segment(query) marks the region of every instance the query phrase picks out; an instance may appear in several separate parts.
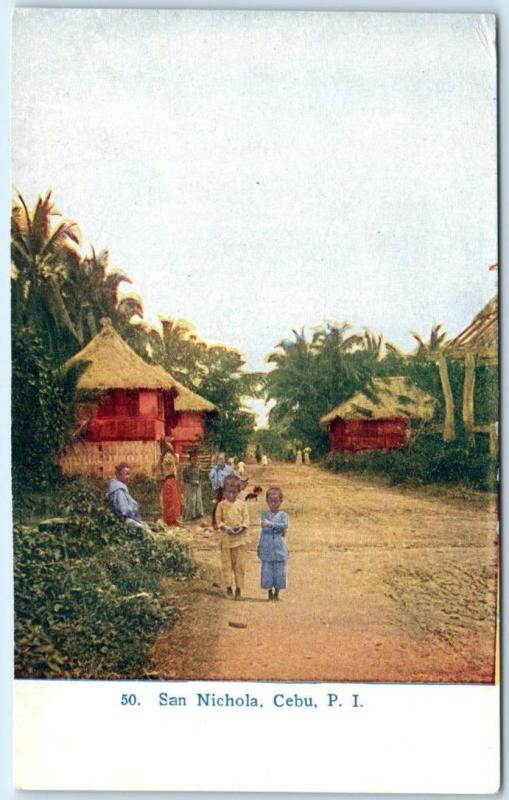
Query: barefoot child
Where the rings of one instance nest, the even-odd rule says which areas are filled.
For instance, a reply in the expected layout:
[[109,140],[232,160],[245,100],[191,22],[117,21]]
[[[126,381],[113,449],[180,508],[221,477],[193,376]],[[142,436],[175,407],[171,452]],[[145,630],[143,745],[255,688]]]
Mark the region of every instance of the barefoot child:
[[216,522],[220,538],[221,561],[223,580],[228,597],[233,595],[233,589],[232,572],[235,582],[235,601],[240,599],[244,584],[245,562],[248,541],[249,513],[246,503],[238,497],[241,486],[241,482],[237,476],[227,476],[224,481],[223,488],[223,499],[218,503],[216,511]]
[[261,519],[261,530],[258,548],[258,556],[261,561],[261,587],[268,590],[268,600],[279,600],[279,591],[286,588],[287,561],[289,557],[288,549],[285,538],[289,523],[287,513],[279,509],[283,498],[282,490],[278,487],[270,487],[265,494],[269,510],[262,512]]

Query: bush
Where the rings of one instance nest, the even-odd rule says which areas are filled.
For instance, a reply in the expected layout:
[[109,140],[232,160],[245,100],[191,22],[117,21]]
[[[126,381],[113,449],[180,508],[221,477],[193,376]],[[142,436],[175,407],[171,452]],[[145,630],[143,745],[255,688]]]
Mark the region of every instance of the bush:
[[79,398],[79,394],[76,385],[83,366],[66,370],[55,366],[47,352],[41,337],[31,326],[23,327],[14,326],[12,334],[12,480],[14,497],[19,498],[33,491],[44,491],[58,479],[57,458],[70,440],[70,432],[75,423]]
[[130,493],[138,502],[142,511],[144,519],[157,519],[161,517],[160,493],[161,489],[161,481],[155,478],[140,473],[135,476],[130,483]]
[[333,471],[350,471],[362,473],[385,474],[395,485],[412,480],[425,484],[436,483],[456,484],[461,483],[485,491],[496,490],[497,465],[485,451],[479,438],[474,448],[468,448],[463,439],[457,439],[451,442],[444,442],[439,435],[431,435],[421,432],[407,446],[400,449],[369,451],[354,453],[344,451],[329,453],[324,460],[324,466]]
[[61,504],[66,514],[65,521],[50,521],[43,530],[17,525],[14,530],[14,552],[16,639],[15,668],[17,677],[143,677],[152,645],[159,630],[171,626],[177,617],[177,609],[163,603],[161,578],[169,575],[190,577],[195,569],[181,545],[166,538],[154,538],[148,534],[128,527],[110,511],[100,490],[79,483],[70,489]]

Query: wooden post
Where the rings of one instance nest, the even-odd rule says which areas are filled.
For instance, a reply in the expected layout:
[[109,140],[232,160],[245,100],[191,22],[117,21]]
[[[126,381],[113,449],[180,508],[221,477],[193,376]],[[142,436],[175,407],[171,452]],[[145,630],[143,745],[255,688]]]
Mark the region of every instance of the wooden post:
[[454,412],[454,404],[453,397],[448,374],[446,359],[443,354],[439,354],[438,359],[438,365],[445,405],[445,416],[443,430],[443,441],[449,441],[454,440],[456,435],[455,431]]
[[464,426],[467,439],[467,443],[470,448],[474,445],[474,396],[475,374],[475,354],[471,352],[467,352],[465,359],[465,366],[463,396],[463,406],[462,410]]

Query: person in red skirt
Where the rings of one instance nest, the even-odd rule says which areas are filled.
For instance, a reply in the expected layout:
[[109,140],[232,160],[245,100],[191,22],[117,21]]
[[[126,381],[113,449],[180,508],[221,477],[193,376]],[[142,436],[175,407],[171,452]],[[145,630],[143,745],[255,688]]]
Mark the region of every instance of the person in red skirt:
[[177,477],[178,462],[171,439],[167,438],[162,441],[161,451],[160,469],[162,481],[161,493],[160,495],[163,521],[167,525],[174,525],[179,523],[181,515],[181,500]]

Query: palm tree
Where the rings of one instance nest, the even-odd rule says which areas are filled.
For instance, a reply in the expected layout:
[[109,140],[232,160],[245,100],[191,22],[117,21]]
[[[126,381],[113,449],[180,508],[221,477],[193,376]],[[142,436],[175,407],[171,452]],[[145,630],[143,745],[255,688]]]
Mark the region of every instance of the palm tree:
[[14,321],[24,326],[36,318],[41,323],[39,327],[46,332],[47,343],[55,355],[66,349],[65,337],[81,345],[80,334],[73,323],[61,289],[72,266],[80,262],[81,256],[79,249],[81,238],[77,223],[69,219],[62,219],[58,224],[54,224],[53,217],[62,216],[53,203],[50,189],[44,197],[39,196],[34,207],[31,211],[21,193],[17,192],[17,199],[12,205],[11,228],[12,291],[13,313]]
[[122,270],[117,269],[109,270],[109,252],[105,248],[97,254],[92,246],[90,255],[71,265],[63,291],[66,296],[72,317],[81,342],[85,344],[98,333],[100,319],[105,316],[122,325],[128,319],[140,312],[140,300],[135,307],[132,298],[128,304],[121,305],[125,298],[119,297],[118,289],[122,282],[132,283],[130,277]]
[[443,324],[434,324],[431,329],[429,339],[426,343],[421,336],[415,332],[410,332],[418,344],[418,354],[422,355],[426,358],[435,361],[438,365],[440,378],[444,400],[445,411],[443,431],[443,441],[449,441],[454,440],[456,436],[454,414],[454,403],[446,359],[443,349],[447,336],[447,332],[441,330]]

